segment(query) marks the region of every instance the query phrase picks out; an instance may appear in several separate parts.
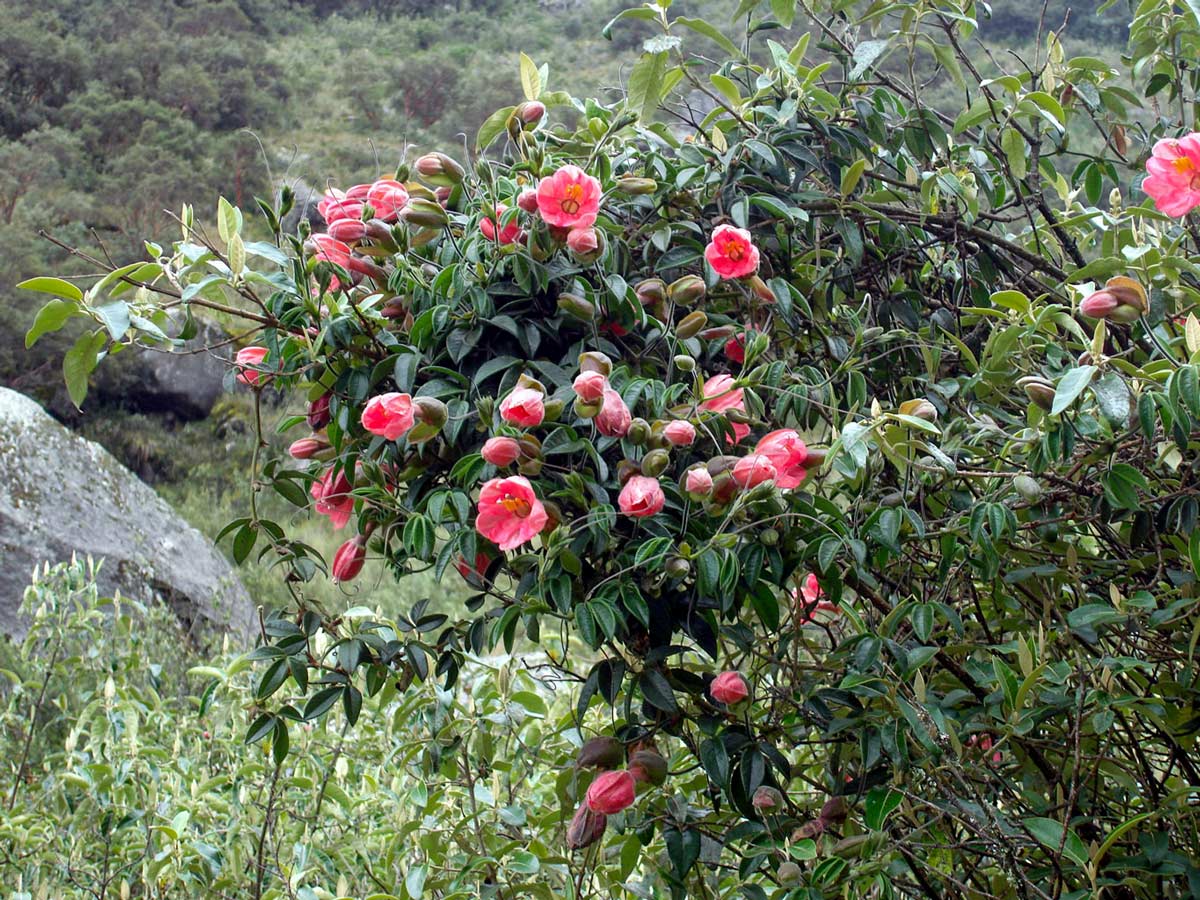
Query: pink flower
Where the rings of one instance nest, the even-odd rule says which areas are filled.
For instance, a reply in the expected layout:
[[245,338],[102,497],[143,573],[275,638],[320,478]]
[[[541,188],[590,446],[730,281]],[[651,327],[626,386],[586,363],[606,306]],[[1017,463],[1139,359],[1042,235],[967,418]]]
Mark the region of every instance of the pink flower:
[[537,189],[538,208],[542,217],[549,225],[564,228],[575,228],[588,227],[595,222],[600,207],[601,187],[600,182],[575,165],[568,164],[562,167],[552,175],[541,180]]
[[524,427],[534,427],[541,424],[545,417],[544,398],[542,393],[531,388],[516,388],[500,403],[500,413],[503,420],[512,424]]
[[727,705],[733,705],[749,698],[749,685],[745,678],[739,672],[731,670],[723,672],[717,676],[710,685],[709,692],[717,702]]
[[405,187],[399,182],[392,179],[381,179],[370,185],[366,197],[367,203],[374,209],[376,217],[386,222],[392,222],[396,220],[400,211],[408,204],[409,195]]
[[622,437],[627,433],[632,422],[632,414],[617,391],[611,388],[606,388],[603,393],[603,404],[599,413],[595,418],[596,425],[601,434],[611,437]]
[[519,208],[528,213],[534,213],[538,212],[538,193],[536,189],[532,188],[527,188],[518,197],[516,202]]
[[351,200],[366,201],[372,185],[363,183],[355,185],[345,191],[345,195],[346,199]]
[[799,601],[798,608],[800,623],[802,625],[814,622],[818,613],[830,613],[834,615],[840,615],[840,610],[837,605],[824,599],[824,594],[814,573],[808,573],[802,582],[798,595],[792,595]]
[[353,513],[354,499],[351,494],[352,486],[344,471],[339,471],[335,478],[331,467],[322,477],[313,483],[310,492],[315,502],[314,507],[319,514],[329,517],[334,528],[339,529],[345,526]]
[[599,774],[588,788],[586,798],[587,807],[593,812],[607,816],[619,813],[633,804],[635,797],[636,783],[632,773],[621,771],[606,771]]
[[350,198],[347,193],[335,188],[330,188],[325,193],[323,198],[317,205],[318,212],[327,223],[331,223],[345,219],[360,219],[363,211],[362,198]]
[[734,481],[741,488],[748,489],[765,482],[775,479],[777,472],[769,457],[756,453],[739,459],[733,468],[731,474]]
[[477,506],[476,529],[481,535],[497,544],[501,550],[510,550],[530,540],[542,530],[548,520],[546,509],[536,495],[529,481],[520,475],[511,477],[491,479],[483,485]]
[[607,378],[599,371],[586,371],[579,374],[573,382],[573,389],[582,402],[592,404],[603,400],[605,392],[609,387]]
[[521,448],[519,443],[511,437],[500,436],[491,438],[484,444],[480,454],[490,464],[500,467],[509,466],[521,456]]
[[480,222],[480,230],[488,240],[497,241],[503,245],[512,244],[519,240],[521,230],[519,222],[515,219],[503,225],[499,224],[508,207],[503,204],[496,204],[494,216],[485,217]]
[[576,254],[585,255],[595,252],[599,247],[599,241],[595,228],[587,227],[585,228],[573,228],[569,233],[567,239],[568,248]]
[[713,480],[711,475],[705,467],[699,466],[688,470],[685,477],[685,490],[690,494],[697,496],[707,496],[713,489]]
[[361,423],[367,431],[391,441],[399,439],[413,427],[415,420],[415,412],[411,396],[406,393],[391,392],[373,397],[367,403],[361,417]]
[[696,430],[691,423],[682,419],[670,421],[663,429],[663,435],[672,446],[690,446],[696,438]]
[[755,333],[752,330],[740,332],[734,335],[727,340],[724,346],[725,355],[732,361],[738,364],[743,364],[745,361],[745,350],[749,337]]
[[779,429],[769,433],[758,441],[754,452],[769,457],[777,472],[775,484],[782,489],[790,489],[799,486],[804,480],[807,473],[804,465],[808,456],[807,447],[796,431],[789,429]]
[[711,239],[705,250],[705,257],[716,273],[724,279],[733,279],[752,274],[757,270],[759,263],[759,251],[754,245],[749,231],[729,225],[721,225],[715,229]]
[[351,248],[347,245],[328,234],[314,234],[309,238],[316,249],[314,254],[319,261],[327,262],[348,270],[351,266]]
[[341,582],[350,581],[358,575],[363,567],[366,557],[365,539],[360,535],[343,543],[336,551],[331,569],[334,582]]
[[1166,139],[1156,142],[1146,166],[1148,175],[1142,183],[1142,190],[1153,199],[1158,210],[1168,216],[1182,217],[1200,204],[1200,133],[1192,133],[1180,139]]
[[485,574],[491,562],[490,556],[486,552],[478,551],[473,565],[468,563],[464,556],[458,555],[454,561],[454,566],[461,576],[472,586],[477,586],[483,583]]
[[338,241],[349,244],[356,243],[367,236],[367,224],[360,220],[346,218],[329,223],[326,234]]
[[665,497],[659,482],[656,478],[635,475],[628,480],[619,494],[618,505],[622,513],[632,517],[649,517],[661,511],[664,505]]
[[[994,742],[991,735],[985,733],[981,735],[971,735],[966,744],[968,748],[981,750],[985,755],[992,750]],[[1001,751],[997,750],[991,754],[990,758],[993,763],[1001,763],[1003,758]]]
[[721,374],[710,378],[705,382],[702,392],[703,399],[701,405],[703,409],[716,413],[723,413],[733,409],[744,411],[745,405],[743,389],[734,387],[734,377],[728,374]]
[[248,346],[238,351],[235,358],[237,369],[236,380],[244,385],[254,386],[259,384],[260,378],[265,382],[269,380],[269,376],[250,367],[259,367],[270,352],[266,348],[257,346]]

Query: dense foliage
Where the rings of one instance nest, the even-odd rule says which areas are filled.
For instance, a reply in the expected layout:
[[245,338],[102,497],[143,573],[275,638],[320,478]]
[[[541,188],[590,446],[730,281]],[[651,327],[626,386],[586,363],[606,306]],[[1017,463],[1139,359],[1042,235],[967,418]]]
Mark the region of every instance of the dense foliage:
[[[893,4],[742,2],[747,31],[734,37],[658,2],[624,12],[608,28],[646,36],[623,98],[605,103],[550,89],[550,67],[521,56],[522,99],[483,122],[467,169],[446,153],[407,159],[393,178],[326,192],[316,226],[282,229],[293,195],[257,205],[271,239],[253,241],[244,211],[222,200],[211,230],[184,207],[181,240],[86,287],[46,278],[28,286],[57,295],[39,314],[31,338],[77,318],[90,324],[63,364],[76,403],[101,357],[125,345],[166,343],[167,307],[239,316],[255,336],[237,353],[236,378],[260,400],[271,391],[293,399],[291,458],[256,452],[251,509],[226,529],[236,558],[270,558],[285,575],[294,603],[265,616],[246,742],[269,746],[276,772],[291,764],[295,734],[315,721],[365,728],[418,681],[455,690],[471,657],[522,641],[543,645],[547,671],[568,682],[583,746],[556,799],[578,874],[545,868],[536,883],[560,896],[1160,897],[1200,890],[1196,820],[1195,577],[1200,565],[1194,468],[1200,402],[1197,237],[1190,210],[1200,202],[1200,138],[1190,138],[1200,24],[1187,4],[1147,0],[1136,10],[1126,71],[1092,57],[1069,57],[1053,31],[996,77],[983,78],[967,51],[977,9],[949,0]],[[450,618],[420,605],[396,618],[314,609],[307,585],[329,573],[345,583],[380,565],[402,579],[419,572],[464,579],[476,592]],[[265,491],[326,516],[348,539],[328,562],[258,505]],[[456,897],[464,875],[456,857],[422,846],[408,860],[429,865],[425,894]],[[951,112],[922,103],[922,83],[935,69],[960,85],[965,101]],[[783,47],[763,17],[785,25],[807,11],[818,34]],[[463,744],[468,791],[488,742],[479,736]],[[490,868],[468,890],[508,896]],[[692,52],[696,40],[724,55],[714,64]]]

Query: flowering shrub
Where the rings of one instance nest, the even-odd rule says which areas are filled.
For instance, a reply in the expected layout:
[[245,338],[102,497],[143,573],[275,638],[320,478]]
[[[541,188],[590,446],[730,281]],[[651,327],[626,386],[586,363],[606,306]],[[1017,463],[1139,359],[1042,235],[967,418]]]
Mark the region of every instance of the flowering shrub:
[[[108,274],[87,292],[47,278],[31,286],[60,294],[38,317],[31,339],[71,315],[97,321],[63,364],[77,401],[98,358],[116,344],[164,342],[167,306],[241,316],[260,332],[236,362],[246,389],[279,391],[296,403],[297,460],[262,459],[252,482],[352,529],[329,574],[345,582],[370,567],[461,575],[476,591],[460,618],[415,611],[406,622],[349,621],[308,608],[303,584],[325,575],[325,561],[254,511],[228,526],[235,556],[271,555],[293,585],[297,605],[267,618],[250,738],[287,753],[290,729],[341,708],[350,725],[384,685],[436,678],[452,687],[467,655],[568,633],[559,675],[575,682],[578,723],[604,743],[576,763],[600,771],[590,788],[566,796],[567,844],[601,866],[624,832],[620,852],[671,896],[964,896],[1151,896],[1199,879],[1196,820],[1195,576],[1200,567],[1194,456],[1200,403],[1197,237],[1184,214],[1194,205],[1186,122],[1148,119],[1113,67],[1092,58],[1070,58],[1052,34],[1034,71],[983,80],[961,47],[975,27],[966,10],[942,3],[897,5],[894,34],[862,3],[856,32],[832,26],[827,3],[807,5],[829,58],[813,59],[808,38],[749,57],[716,28],[649,3],[618,16],[658,29],[630,74],[628,97],[611,105],[546,91],[547,71],[521,57],[526,99],[485,122],[470,166],[431,152],[372,184],[328,191],[321,210],[328,232],[281,233],[291,198],[259,206],[272,239],[249,242],[242,212],[221,201],[214,238],[184,209],[182,242]],[[1165,1],[1136,21],[1130,44],[1151,94],[1195,76],[1162,50],[1178,28],[1200,43],[1197,25]],[[927,50],[970,88],[972,102],[954,115],[927,106],[884,59]],[[730,57],[706,78],[687,48],[701,35]],[[1068,136],[1098,128],[1104,143],[1078,161]],[[312,653],[317,633],[337,636],[326,655]],[[652,122],[664,103],[684,125]],[[797,4],[770,4],[787,25]]]

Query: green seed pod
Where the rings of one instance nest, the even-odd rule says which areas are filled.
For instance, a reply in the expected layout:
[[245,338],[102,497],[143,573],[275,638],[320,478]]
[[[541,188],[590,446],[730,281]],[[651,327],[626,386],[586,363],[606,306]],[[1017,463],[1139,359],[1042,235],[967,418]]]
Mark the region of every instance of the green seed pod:
[[642,195],[655,193],[658,186],[656,181],[650,178],[630,176],[622,176],[616,180],[616,189],[621,193],[629,195]]
[[686,340],[696,336],[704,328],[707,323],[707,315],[702,311],[696,310],[686,315],[676,326],[675,333],[676,337],[680,340]]

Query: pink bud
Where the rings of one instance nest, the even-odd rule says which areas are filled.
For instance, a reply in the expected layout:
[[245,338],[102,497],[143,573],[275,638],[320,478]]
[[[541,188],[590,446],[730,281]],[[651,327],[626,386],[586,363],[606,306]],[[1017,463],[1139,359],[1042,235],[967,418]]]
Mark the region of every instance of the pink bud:
[[536,124],[543,118],[546,112],[546,108],[544,104],[535,100],[523,103],[518,107],[517,112],[522,121],[526,124]]
[[782,809],[784,802],[784,797],[778,789],[763,784],[756,790],[752,798],[752,806],[761,812],[769,812]]
[[510,465],[521,456],[521,445],[513,438],[500,436],[489,439],[482,447],[481,454],[485,461],[495,466],[502,467]]
[[604,833],[607,822],[607,816],[591,810],[586,802],[579,806],[568,827],[566,837],[568,847],[573,850],[583,849],[596,842]]
[[713,681],[709,688],[710,693],[715,700],[726,705],[734,705],[748,698],[749,694],[749,685],[745,678],[737,671],[730,670],[721,673]]
[[353,244],[362,240],[367,234],[367,224],[357,219],[342,219],[330,223],[327,228],[327,233],[335,239],[347,244]]
[[583,371],[573,381],[573,388],[578,397],[585,403],[597,403],[603,400],[605,390],[608,388],[608,381],[605,375],[597,371]]
[[309,459],[331,446],[320,439],[310,437],[297,440],[289,446],[289,453],[293,458],[304,460]]
[[598,237],[594,228],[589,227],[585,228],[574,228],[567,235],[567,245],[572,252],[582,255],[590,254],[598,249],[599,245]]
[[238,351],[235,358],[237,369],[236,381],[251,386],[259,385],[260,378],[269,381],[269,377],[253,368],[261,366],[269,352],[267,348],[256,346],[248,346]]
[[707,496],[713,489],[713,480],[711,474],[703,466],[689,469],[685,478],[685,490],[696,498]]
[[330,420],[330,394],[326,393],[311,402],[306,418],[308,424],[311,429],[318,431],[327,426]]
[[689,446],[694,442],[696,435],[695,427],[689,422],[681,419],[668,423],[663,430],[663,436],[674,446]]
[[589,787],[586,797],[588,807],[591,811],[605,815],[611,815],[626,809],[634,802],[636,784],[633,775],[627,771],[606,771],[599,774]]
[[334,582],[340,582],[350,581],[358,575],[363,567],[366,556],[365,538],[361,535],[343,543],[336,552],[331,569]]
[[777,476],[777,471],[770,457],[756,453],[739,459],[732,471],[732,478],[737,485],[744,489],[749,489],[759,484],[773,480]]
[[1090,318],[1101,319],[1110,316],[1120,305],[1118,298],[1107,290],[1101,290],[1093,293],[1083,300],[1080,306],[1081,313]]
[[528,213],[536,213],[538,210],[537,193],[536,189],[530,188],[523,191],[517,198],[517,206],[524,211]]

